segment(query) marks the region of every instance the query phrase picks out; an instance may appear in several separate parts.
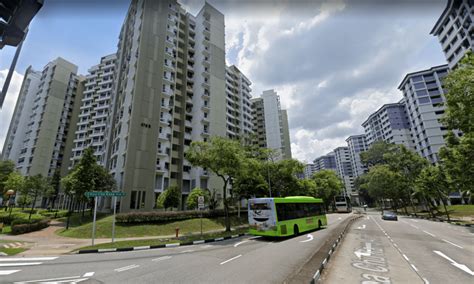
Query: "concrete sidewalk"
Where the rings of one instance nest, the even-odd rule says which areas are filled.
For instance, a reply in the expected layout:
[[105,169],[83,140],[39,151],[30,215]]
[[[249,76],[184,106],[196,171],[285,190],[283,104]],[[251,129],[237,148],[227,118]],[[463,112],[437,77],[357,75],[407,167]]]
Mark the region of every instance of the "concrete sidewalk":
[[[15,236],[16,235],[0,235],[0,240],[8,240],[14,242],[28,242],[25,246],[30,249],[16,256],[42,256],[66,254],[71,252],[79,248],[91,245],[91,239],[84,239],[63,237],[56,234],[56,231],[65,228],[65,223],[52,220],[49,227],[42,230]],[[170,239],[175,237],[175,235],[167,235],[165,236],[149,236],[141,237],[119,238],[115,238],[115,241],[140,240],[143,239]],[[111,242],[111,238],[99,238],[95,240],[95,244],[107,243]],[[213,233],[223,231],[221,230],[204,231],[203,233]],[[232,229],[236,229],[244,226],[239,226]]]

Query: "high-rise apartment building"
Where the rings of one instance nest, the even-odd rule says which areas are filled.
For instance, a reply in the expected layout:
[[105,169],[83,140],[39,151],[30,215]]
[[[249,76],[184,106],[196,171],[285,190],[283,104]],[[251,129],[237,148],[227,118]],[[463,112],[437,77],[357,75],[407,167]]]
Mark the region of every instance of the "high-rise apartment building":
[[448,65],[440,65],[429,69],[407,74],[398,87],[403,94],[411,126],[412,138],[414,145],[414,149],[423,157],[434,163],[439,160],[438,154],[441,147],[445,145],[444,136],[446,133],[446,128],[439,122],[445,111],[444,101],[445,101],[442,79],[448,74]]
[[[28,113],[31,111],[36,95],[42,72],[34,71],[30,65],[26,70],[17,100],[15,108],[3,147],[2,156],[3,160],[13,160],[17,165],[20,155],[24,156],[24,141],[26,136],[26,130],[27,126],[30,121]],[[23,158],[22,162],[24,162],[24,157]]]
[[410,131],[410,124],[405,106],[405,102],[403,100],[397,103],[386,104],[370,115],[362,124],[365,131],[367,147],[370,147],[374,142],[382,140],[394,144],[402,144],[409,148],[413,148],[413,144]]
[[470,0],[448,0],[447,5],[442,14],[431,31],[431,34],[438,37],[444,53],[448,62],[449,69],[453,69],[468,50],[474,51],[474,1]]
[[367,167],[364,166],[361,161],[360,154],[368,150],[368,147],[366,141],[366,134],[361,134],[359,135],[355,135],[349,136],[346,140],[348,147],[350,155],[351,164],[353,172],[353,175],[355,178],[360,176],[367,171]]
[[171,185],[176,185],[182,190],[183,202],[193,187],[219,189],[218,179],[204,169],[192,167],[183,155],[193,141],[206,141],[212,136],[236,138],[251,131],[250,92],[250,82],[235,66],[225,67],[224,15],[206,2],[196,16],[189,14],[174,0],[157,1],[145,0],[133,0],[120,33],[115,74],[113,106],[107,153],[108,167],[117,180],[118,187],[127,194],[122,200],[120,211],[139,209],[149,210],[154,207],[156,196]]
[[354,190],[354,178],[349,149],[348,147],[339,147],[334,150],[336,165],[336,174],[340,177],[344,184],[345,189],[343,194],[348,197],[355,198],[359,195]]
[[252,99],[253,130],[254,136],[254,144],[263,148],[274,149],[277,153],[277,159],[291,159],[291,146],[290,142],[287,112],[285,110],[281,110],[280,102],[280,98],[274,90],[268,90],[263,92],[259,98]]
[[72,150],[71,167],[78,162],[86,148],[93,147],[95,155],[99,164],[105,166],[106,134],[106,128],[109,123],[108,118],[111,105],[113,78],[115,67],[116,54],[112,54],[101,58],[100,64],[93,66],[88,70],[88,74],[85,78],[83,95],[77,124],[74,129],[75,130],[74,145]]
[[336,161],[334,152],[331,152],[327,154],[317,158],[313,161],[314,169],[315,172],[327,169],[336,171],[337,169]]
[[4,149],[4,159],[14,159],[18,170],[24,175],[36,175],[51,176],[58,169],[62,176],[66,175],[68,169],[74,134],[70,127],[76,124],[77,117],[82,96],[82,77],[77,75],[77,66],[61,58],[57,58],[46,65],[42,72],[33,72],[30,67],[26,73],[18,101],[15,110],[15,114],[9,130]]

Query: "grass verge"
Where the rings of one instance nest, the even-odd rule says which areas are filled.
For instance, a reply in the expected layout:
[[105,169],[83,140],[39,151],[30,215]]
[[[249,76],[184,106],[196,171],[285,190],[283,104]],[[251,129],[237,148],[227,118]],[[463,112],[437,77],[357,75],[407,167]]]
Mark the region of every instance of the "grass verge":
[[[177,227],[180,229],[180,235],[184,235],[193,233],[200,232],[200,218],[192,219],[159,224],[143,224],[129,225],[116,223],[115,232],[115,238],[141,237],[162,236],[174,235]],[[56,232],[60,236],[76,238],[90,238],[92,230],[92,221],[79,226],[71,228],[68,230],[63,229]],[[96,238],[111,238],[112,224],[112,216],[107,216],[97,221],[96,226]],[[203,232],[207,231],[220,230],[225,228],[224,222],[224,218],[218,218],[212,219],[206,218],[202,218]],[[248,223],[247,218],[239,218],[235,216],[230,217],[232,226],[246,225]]]
[[99,249],[118,248],[124,248],[142,246],[147,246],[167,244],[174,243],[185,243],[195,241],[197,240],[210,239],[229,236],[248,232],[248,228],[239,228],[230,232],[220,231],[222,232],[203,233],[202,238],[199,233],[185,236],[177,238],[161,239],[146,239],[140,240],[120,241],[112,243],[105,243],[92,246],[88,246],[77,249],[80,250]]
[[16,248],[2,248],[4,247],[0,248],[0,252],[6,253],[6,254],[10,256],[15,255],[17,254],[25,251],[29,249],[27,248],[22,248],[24,247]]

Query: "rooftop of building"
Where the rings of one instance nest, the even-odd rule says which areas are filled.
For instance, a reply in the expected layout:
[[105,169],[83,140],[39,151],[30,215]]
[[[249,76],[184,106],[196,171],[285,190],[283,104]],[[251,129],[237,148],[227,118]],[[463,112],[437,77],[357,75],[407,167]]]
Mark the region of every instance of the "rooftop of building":
[[413,72],[406,74],[404,78],[398,87],[399,90],[402,90],[404,85],[406,84],[408,79],[413,76],[418,75],[422,75],[428,73],[432,73],[436,71],[440,71],[444,69],[448,70],[448,64],[442,64],[444,65],[439,65],[432,67],[428,69]]
[[398,107],[404,104],[404,102],[402,99],[401,101],[394,103],[390,103],[382,105],[381,107],[370,115],[369,116],[361,125],[364,127],[368,124],[370,120],[371,120],[377,115],[381,112],[390,107]]
[[438,19],[434,26],[430,32],[431,35],[437,36],[440,32],[441,27],[442,27],[445,20],[449,15],[450,12],[453,7],[454,4],[457,4],[461,1],[457,0],[448,0],[446,6],[441,15]]

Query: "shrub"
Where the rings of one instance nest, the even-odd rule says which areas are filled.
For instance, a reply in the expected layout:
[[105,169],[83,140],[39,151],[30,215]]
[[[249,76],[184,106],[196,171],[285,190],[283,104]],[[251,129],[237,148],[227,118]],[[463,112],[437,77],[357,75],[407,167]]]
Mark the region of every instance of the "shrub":
[[162,193],[161,193],[157,199],[157,207],[162,208],[175,208],[179,207],[180,202],[181,198],[181,193],[180,189],[176,185],[172,185],[166,190]]
[[[135,224],[138,223],[163,223],[184,220],[198,218],[202,215],[205,218],[215,218],[224,216],[224,212],[221,208],[217,210],[207,211],[197,211],[193,210],[183,211],[161,211],[139,212],[135,212],[123,213],[117,214],[116,219],[117,223]],[[230,211],[228,215],[237,215],[237,211]],[[246,214],[246,211],[241,211],[241,214]]]
[[198,206],[198,197],[200,196],[204,196],[204,203],[207,204],[209,203],[209,194],[208,192],[203,190],[203,189],[198,188],[194,188],[190,193],[186,201],[186,205],[188,209],[196,209]]
[[12,228],[12,234],[17,235],[35,231],[40,230],[49,226],[49,219],[43,219],[39,221],[34,223],[13,225]]
[[51,210],[53,211],[47,210],[43,210],[38,212],[41,215],[45,217],[52,218],[58,218],[67,217],[68,211],[66,210]]
[[13,220],[10,224],[12,226],[16,225],[25,224],[35,223],[45,219],[48,219],[44,217],[32,215],[32,216],[31,220],[28,220],[28,218],[17,218]]

